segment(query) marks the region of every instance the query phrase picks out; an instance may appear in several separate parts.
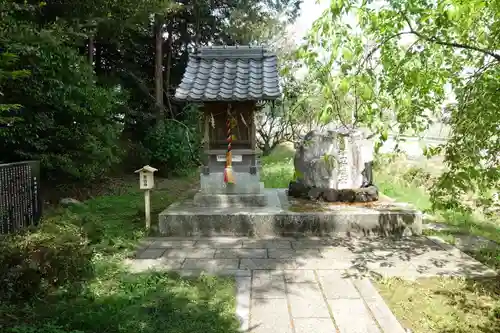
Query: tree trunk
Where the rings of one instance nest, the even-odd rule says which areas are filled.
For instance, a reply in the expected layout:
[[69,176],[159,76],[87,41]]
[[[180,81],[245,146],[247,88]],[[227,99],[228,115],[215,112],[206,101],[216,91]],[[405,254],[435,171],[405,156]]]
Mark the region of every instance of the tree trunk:
[[262,156],[269,156],[271,153],[273,149],[270,145],[269,143],[265,143],[262,148],[261,152]]
[[95,64],[94,69],[97,76],[98,74],[98,76],[102,74],[102,64],[101,66],[102,58],[102,44],[98,42],[96,43],[95,44]]
[[94,37],[93,35],[89,35],[88,42],[88,48],[87,52],[89,64],[93,67],[94,59]]
[[160,15],[156,15],[155,18],[155,88],[156,110],[156,117],[158,121],[163,120],[163,67],[163,42],[162,29],[163,23]]
[[172,56],[172,24],[168,24],[167,27],[167,31],[168,35],[167,40],[167,60],[165,78],[165,88],[167,101],[167,105],[170,112],[171,117],[174,118],[174,115],[171,103],[170,102],[170,78],[171,74]]

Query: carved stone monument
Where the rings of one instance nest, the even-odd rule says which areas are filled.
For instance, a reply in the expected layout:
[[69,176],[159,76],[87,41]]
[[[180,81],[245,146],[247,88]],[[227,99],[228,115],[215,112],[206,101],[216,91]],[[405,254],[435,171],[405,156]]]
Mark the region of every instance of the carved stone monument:
[[378,190],[372,183],[372,174],[371,169],[373,158],[371,141],[365,140],[362,131],[340,127],[335,129],[322,131],[310,131],[299,145],[294,159],[295,173],[295,180],[289,184],[289,196],[313,199],[322,199],[329,202],[366,202],[378,200]]

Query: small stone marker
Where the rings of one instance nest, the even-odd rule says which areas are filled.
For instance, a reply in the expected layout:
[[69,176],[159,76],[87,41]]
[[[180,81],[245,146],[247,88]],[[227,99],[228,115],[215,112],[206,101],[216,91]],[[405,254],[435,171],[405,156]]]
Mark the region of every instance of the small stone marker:
[[135,171],[135,173],[139,173],[139,183],[140,189],[145,190],[144,195],[145,193],[145,213],[146,229],[149,229],[151,224],[150,193],[154,186],[154,172],[158,171],[157,169],[147,165]]
[[76,199],[72,198],[61,198],[59,202],[62,206],[66,207],[74,205],[81,205],[84,204],[80,201]]

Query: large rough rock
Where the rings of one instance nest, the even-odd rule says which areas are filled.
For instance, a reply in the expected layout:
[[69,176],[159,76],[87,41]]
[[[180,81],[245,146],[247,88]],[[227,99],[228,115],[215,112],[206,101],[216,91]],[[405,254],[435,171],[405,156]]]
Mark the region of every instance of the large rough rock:
[[337,129],[321,131],[312,131],[307,134],[297,148],[294,160],[294,165],[296,173],[296,181],[309,187],[341,189],[352,189],[370,186],[372,182],[371,166],[372,160],[372,147],[370,143],[365,140],[361,131],[351,130],[344,128],[337,128]]
[[290,183],[288,195],[313,200],[324,200],[330,202],[368,202],[378,200],[378,189],[373,185],[372,168],[372,143],[365,140],[362,131],[337,128],[329,130],[309,132],[297,146],[294,162],[296,176],[296,180]]

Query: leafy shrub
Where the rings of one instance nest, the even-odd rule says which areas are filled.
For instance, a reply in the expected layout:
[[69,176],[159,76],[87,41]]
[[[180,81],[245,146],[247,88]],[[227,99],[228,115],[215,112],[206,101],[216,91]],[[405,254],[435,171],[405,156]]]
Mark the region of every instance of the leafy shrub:
[[140,167],[149,163],[150,163],[151,153],[144,145],[143,142],[139,141],[138,142],[128,139],[126,140],[122,140],[122,144],[123,150],[127,152],[126,156],[121,160],[120,170],[125,172],[132,173]]
[[158,166],[159,172],[164,174],[165,170],[175,175],[184,175],[192,168],[198,165],[201,138],[198,127],[198,109],[191,107],[187,109],[187,118],[183,123],[173,120],[168,120],[164,122],[160,122],[151,133],[145,137],[145,146],[148,151],[150,161],[154,166]]
[[375,154],[373,162],[373,169],[376,170],[382,170],[384,169],[398,159],[401,155],[397,153],[377,153],[379,154]]
[[402,176],[403,180],[404,180],[409,183],[414,183],[415,185],[422,186],[426,186],[430,185],[431,179],[431,174],[422,168],[421,167],[417,167],[413,166],[415,167],[410,167]]
[[83,333],[82,331],[76,330],[67,330],[59,326],[51,324],[40,324],[39,326],[35,326],[23,324],[16,326],[7,330],[6,333]]
[[7,236],[0,241],[0,289],[0,298],[20,301],[29,299],[35,296],[43,296],[54,288],[68,285],[75,287],[91,276],[93,270],[91,261],[93,255],[92,250],[87,244],[87,240],[77,225],[63,221],[52,221],[47,223],[43,223],[38,230]]

